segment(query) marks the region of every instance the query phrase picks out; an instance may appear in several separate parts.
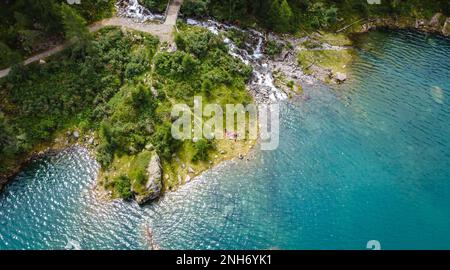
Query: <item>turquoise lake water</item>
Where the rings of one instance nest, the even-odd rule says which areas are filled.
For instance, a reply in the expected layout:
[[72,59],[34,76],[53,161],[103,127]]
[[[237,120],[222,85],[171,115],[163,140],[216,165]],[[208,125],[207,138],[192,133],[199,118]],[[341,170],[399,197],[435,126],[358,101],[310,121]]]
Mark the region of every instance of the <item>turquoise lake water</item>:
[[346,85],[331,88],[324,86],[305,87],[305,94],[311,98],[301,98],[282,105],[280,147],[275,151],[255,151],[249,161],[237,161],[218,167],[153,204],[141,208],[135,204],[117,201],[106,203],[96,201],[92,191],[98,167],[85,150],[77,147],[32,163],[9,184],[0,196],[0,249],[63,249],[69,241],[78,241],[83,249],[147,249],[145,230],[147,225],[153,228],[155,240],[165,249],[365,249],[368,240],[379,240],[383,249],[450,249],[450,40],[406,31],[394,32],[373,32],[359,38],[359,57],[353,65],[351,79]]

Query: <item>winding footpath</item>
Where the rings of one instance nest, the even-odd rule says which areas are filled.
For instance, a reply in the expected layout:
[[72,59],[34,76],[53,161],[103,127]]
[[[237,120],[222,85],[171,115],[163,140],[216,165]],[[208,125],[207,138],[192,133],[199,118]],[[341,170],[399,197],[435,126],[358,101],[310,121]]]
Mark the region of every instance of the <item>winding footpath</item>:
[[[173,32],[183,0],[171,0],[166,12],[166,18],[164,24],[156,23],[139,23],[130,18],[112,17],[95,23],[89,26],[88,28],[90,32],[95,32],[104,27],[109,26],[117,26],[139,31],[148,33],[158,37],[161,42],[173,43]],[[61,51],[71,45],[67,42],[42,52],[27,59],[22,63],[25,65],[44,59]],[[0,79],[8,75],[11,68],[0,70]]]

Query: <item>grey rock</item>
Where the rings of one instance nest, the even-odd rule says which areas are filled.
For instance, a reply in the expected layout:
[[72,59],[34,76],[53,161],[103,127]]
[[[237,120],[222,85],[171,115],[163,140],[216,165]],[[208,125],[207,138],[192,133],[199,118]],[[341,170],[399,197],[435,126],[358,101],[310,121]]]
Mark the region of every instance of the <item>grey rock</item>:
[[145,185],[146,191],[142,196],[141,194],[136,196],[136,200],[139,204],[143,204],[150,200],[153,200],[159,197],[161,192],[162,186],[162,180],[161,182],[162,175],[162,171],[161,164],[159,156],[155,153],[153,153],[148,166],[147,171],[148,175],[148,179]]
[[341,83],[347,80],[347,75],[345,73],[337,72],[336,72],[334,76],[337,82],[340,83]]
[[439,29],[442,25],[443,14],[441,13],[436,13],[432,18],[429,23],[429,26],[434,28]]
[[445,22],[443,27],[442,32],[444,36],[450,36],[450,17],[448,17]]
[[422,28],[426,26],[426,20],[422,19],[417,19],[415,24],[415,28]]
[[74,131],[73,133],[73,137],[76,139],[80,138],[79,137],[79,132],[78,131]]

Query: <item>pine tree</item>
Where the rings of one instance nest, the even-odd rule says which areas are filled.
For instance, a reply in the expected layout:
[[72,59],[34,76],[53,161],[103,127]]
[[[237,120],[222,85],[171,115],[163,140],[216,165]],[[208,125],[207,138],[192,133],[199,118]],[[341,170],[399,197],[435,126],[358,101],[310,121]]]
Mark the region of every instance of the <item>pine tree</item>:
[[268,27],[275,30],[278,20],[278,19],[280,8],[279,0],[273,0],[270,6],[268,13],[268,19],[267,21]]
[[10,139],[11,131],[2,112],[0,112],[0,153],[5,153],[6,148],[9,144],[10,143]]
[[278,31],[281,32],[287,32],[291,30],[291,25],[290,25],[292,18],[293,14],[287,0],[282,0],[281,3],[279,13],[279,18],[277,26],[278,26]]
[[61,4],[61,13],[63,21],[64,30],[66,39],[74,43],[76,48],[85,51],[89,43],[91,36],[86,26],[86,21],[72,8],[65,4]]
[[286,0],[274,0],[271,5],[268,14],[268,26],[277,32],[287,32],[291,29],[291,25],[290,25],[293,14],[291,8]]

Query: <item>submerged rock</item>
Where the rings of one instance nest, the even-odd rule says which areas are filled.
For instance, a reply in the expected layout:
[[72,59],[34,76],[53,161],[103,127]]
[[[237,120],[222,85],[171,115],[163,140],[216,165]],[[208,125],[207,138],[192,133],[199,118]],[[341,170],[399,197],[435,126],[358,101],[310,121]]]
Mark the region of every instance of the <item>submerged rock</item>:
[[148,179],[145,185],[146,191],[144,194],[140,194],[136,196],[136,200],[139,204],[143,204],[150,200],[153,200],[159,197],[161,192],[162,186],[162,180],[161,182],[162,175],[162,171],[160,159],[158,155],[154,153],[151,158],[147,169]]
[[444,94],[443,89],[437,86],[433,86],[430,91],[431,96],[435,103],[436,102],[438,104],[444,104],[444,100],[445,98]]

